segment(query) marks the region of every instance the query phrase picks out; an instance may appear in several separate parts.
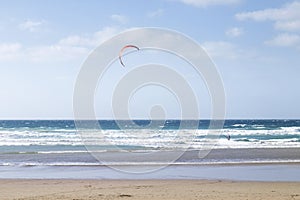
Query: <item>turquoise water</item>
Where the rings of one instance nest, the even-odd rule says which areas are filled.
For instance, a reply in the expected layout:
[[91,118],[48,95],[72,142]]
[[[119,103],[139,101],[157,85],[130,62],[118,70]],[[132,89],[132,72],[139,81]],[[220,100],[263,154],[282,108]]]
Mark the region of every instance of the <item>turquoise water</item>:
[[[208,134],[207,129],[209,125],[209,120],[196,121],[198,124],[198,129],[189,129],[189,126],[179,129],[181,121],[177,120],[168,120],[165,122],[159,122],[160,126],[146,126],[151,122],[146,120],[134,121],[139,126],[134,126],[128,121],[121,121],[125,125],[121,131],[116,122],[111,120],[98,121],[103,130],[91,130],[102,135],[107,139],[103,143],[103,150],[108,150],[113,146],[121,146],[121,148],[126,150],[131,149],[154,149],[167,148],[174,149],[188,146],[195,149],[201,148],[202,143]],[[61,121],[0,121],[0,152],[31,152],[60,151],[83,151],[85,144],[83,140],[84,135],[79,134],[73,121],[59,120]],[[218,131],[219,136],[215,148],[283,148],[300,147],[300,120],[227,120],[224,125],[224,129]],[[195,120],[190,123],[195,125]],[[227,139],[230,135],[230,140]]]
[[[112,158],[114,164],[133,164],[140,162],[139,157],[143,157],[147,152],[154,152],[161,151],[161,157],[153,157],[149,158],[145,156],[144,163],[160,163],[170,156],[172,152],[181,151],[187,151],[186,155],[175,161],[180,164],[207,164],[238,163],[257,163],[288,162],[295,163],[300,161],[300,120],[226,120],[222,130],[217,130],[218,137],[214,138],[212,142],[207,140],[209,120],[193,121],[185,121],[185,124],[198,124],[198,129],[192,129],[186,126],[182,129],[179,128],[182,121],[178,120],[156,121],[156,126],[148,126],[152,121],[142,120],[137,120],[134,125],[128,121],[120,121],[124,126],[124,130],[118,127],[119,122],[111,120],[103,120],[98,122],[102,128],[102,130],[87,129],[80,133],[76,129],[74,121],[70,120],[33,121],[27,120],[19,120],[17,121],[0,121],[0,166],[88,166],[103,165],[100,161],[94,158],[87,150],[96,149],[96,153]],[[199,157],[197,151],[203,149],[205,146],[214,149],[209,155],[203,158]],[[85,131],[97,136],[93,138],[85,137]],[[129,157],[125,152],[132,152],[137,153],[133,156]]]

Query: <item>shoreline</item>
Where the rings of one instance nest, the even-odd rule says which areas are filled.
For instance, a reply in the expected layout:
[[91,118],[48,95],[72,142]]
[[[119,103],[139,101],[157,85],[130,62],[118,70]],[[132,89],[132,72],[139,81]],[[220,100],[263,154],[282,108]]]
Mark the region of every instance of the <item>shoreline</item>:
[[176,200],[183,199],[210,199],[214,200],[219,199],[229,200],[234,199],[272,199],[276,200],[283,199],[300,199],[300,182],[274,182],[240,181],[208,180],[162,180],[158,179],[152,180],[145,179],[141,180],[97,180],[67,179],[63,180],[59,179],[45,179],[41,180],[31,179],[0,179],[0,200],[11,200],[15,199],[24,200],[52,200],[56,199],[61,200],[88,199],[130,199],[134,200],[139,199],[151,200],[162,199],[172,199]]
[[[119,179],[134,180],[149,179],[186,179],[201,180],[205,179],[214,180],[257,181],[300,181],[300,148],[287,148],[285,149],[213,149],[208,155],[203,158],[199,157],[199,151],[192,150],[184,152],[182,156],[170,163],[170,157],[178,154],[178,152],[167,151],[156,154],[141,152],[137,153],[117,152],[103,152],[98,154],[80,153],[61,153],[57,154],[53,153],[45,154],[0,154],[0,177],[3,179],[7,178],[12,179],[82,179],[93,179],[102,180],[107,179],[114,180]],[[98,160],[93,156],[99,156]]]
[[291,162],[285,161],[269,161],[271,162],[265,161],[259,161],[255,162],[229,162],[207,163],[198,163],[194,162],[188,163],[120,163],[116,164],[112,163],[108,163],[94,164],[95,163],[87,164],[53,164],[33,165],[29,164],[23,165],[1,165],[0,168],[3,167],[18,167],[22,168],[22,167],[26,168],[35,167],[71,167],[69,168],[76,167],[83,167],[81,168],[90,167],[99,167],[97,168],[106,167],[136,167],[159,166],[170,167],[174,166],[174,167],[178,166],[189,167],[214,167],[239,166],[276,166],[280,165],[293,166],[300,166],[300,161],[289,161]]
[[241,181],[258,181],[295,182],[300,182],[300,164],[273,164],[259,165],[255,164],[253,165],[209,165],[205,166],[195,165],[173,165],[165,167],[166,166],[83,166],[36,166],[32,167],[28,166],[24,167],[20,167],[4,166],[0,167],[0,180],[9,179],[27,179],[55,179],[68,180],[66,179],[93,180],[156,180],[156,179],[163,180],[218,180]]

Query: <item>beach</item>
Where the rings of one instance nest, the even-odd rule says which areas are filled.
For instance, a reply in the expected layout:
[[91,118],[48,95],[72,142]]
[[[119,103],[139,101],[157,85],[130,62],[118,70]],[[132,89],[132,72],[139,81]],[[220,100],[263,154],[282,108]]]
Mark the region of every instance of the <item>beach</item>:
[[0,200],[22,199],[27,200],[49,200],[62,199],[66,200],[101,199],[149,199],[153,200],[160,199],[224,199],[263,199],[282,200],[289,199],[293,200],[300,199],[300,182],[243,182],[231,181],[209,180],[25,180],[0,180]]
[[[118,129],[114,121],[99,121],[105,129],[101,131],[88,129],[78,132],[73,121],[0,121],[0,200],[18,199],[31,200],[37,199],[41,200],[62,199],[66,200],[109,199],[226,199],[300,199],[300,120],[234,120],[226,121],[225,125],[218,138],[213,138],[206,134],[209,121],[200,121],[198,129],[177,129],[181,121],[168,120],[162,129],[148,128],[135,129],[129,126],[123,130]],[[148,121],[141,120],[137,123],[147,125]],[[225,136],[231,135],[230,140]],[[123,121],[126,125],[131,123]],[[106,139],[102,141],[101,135]],[[184,123],[195,123],[188,121]]]
[[0,200],[116,200],[120,199],[145,200],[300,200],[300,34],[300,0],[275,1],[209,0],[109,1],[11,1],[3,0],[0,9],[0,132]]
[[172,165],[153,172],[137,174],[124,172],[125,171],[144,170],[150,167],[148,166],[70,166],[39,166],[13,167],[9,166],[0,168],[0,200],[54,200],[59,199],[63,200],[124,199],[142,199],[147,200],[170,199],[174,200],[178,199],[212,199],[210,200],[221,199],[227,200],[236,199],[264,199],[281,200],[288,199],[295,200],[300,199],[300,164],[296,163],[292,164],[291,163],[277,164],[248,164],[210,165]]

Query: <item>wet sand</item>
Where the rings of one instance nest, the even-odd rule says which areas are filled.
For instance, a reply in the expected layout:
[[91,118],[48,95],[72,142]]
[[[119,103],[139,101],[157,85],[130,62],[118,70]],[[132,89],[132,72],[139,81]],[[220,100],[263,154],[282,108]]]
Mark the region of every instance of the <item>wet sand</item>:
[[239,199],[262,199],[283,200],[288,199],[295,200],[300,199],[300,182],[252,182],[230,181],[208,180],[50,180],[2,179],[0,182],[0,199],[3,200],[53,200],[59,199],[62,200],[83,200],[87,199],[91,200],[102,199],[133,199],[131,200],[141,199],[145,200],[149,199],[153,200],[160,199],[206,199],[222,199],[226,200]]
[[120,165],[116,166],[0,166],[0,180],[3,179],[44,179],[81,180],[161,180],[223,180],[244,181],[295,182],[300,182],[300,163],[281,163],[279,164],[270,163],[266,164],[241,164],[207,165],[171,165],[167,167],[159,169],[158,168],[164,166],[150,165],[136,165],[124,166]]

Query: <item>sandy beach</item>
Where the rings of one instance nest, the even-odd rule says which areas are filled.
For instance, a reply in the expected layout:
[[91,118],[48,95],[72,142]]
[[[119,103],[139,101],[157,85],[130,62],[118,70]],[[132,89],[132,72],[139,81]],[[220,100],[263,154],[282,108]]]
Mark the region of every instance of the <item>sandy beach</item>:
[[229,199],[268,199],[277,200],[292,199],[290,200],[300,199],[300,182],[245,182],[210,180],[123,180],[24,180],[0,180],[0,200],[10,200],[14,199],[23,200],[50,200],[55,199],[78,200],[91,199],[89,200],[100,199],[149,199],[153,200],[158,199]]

